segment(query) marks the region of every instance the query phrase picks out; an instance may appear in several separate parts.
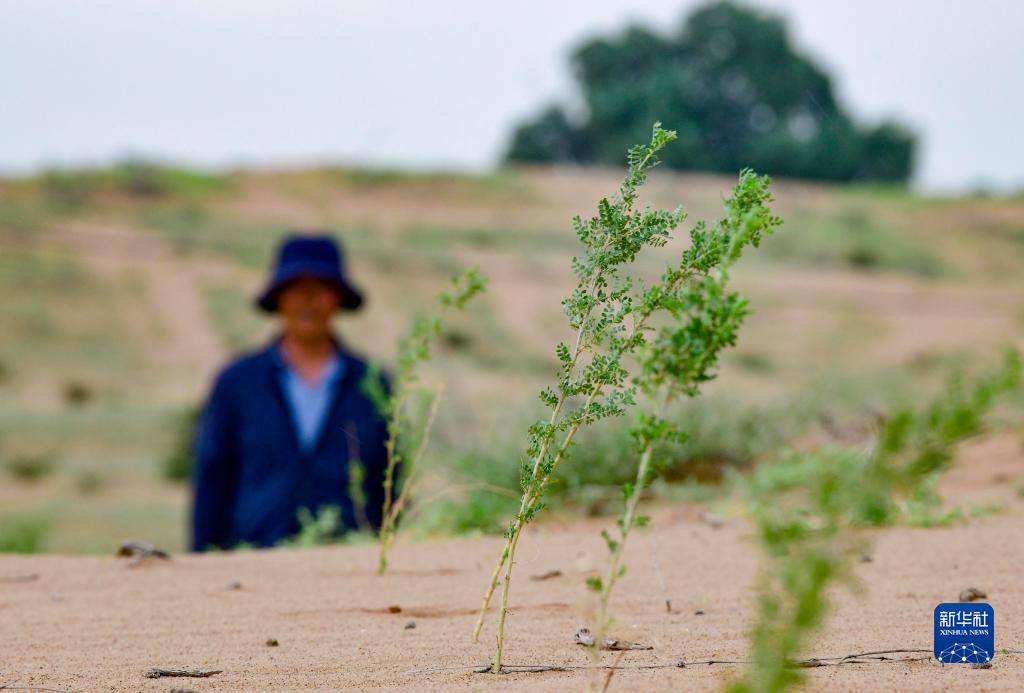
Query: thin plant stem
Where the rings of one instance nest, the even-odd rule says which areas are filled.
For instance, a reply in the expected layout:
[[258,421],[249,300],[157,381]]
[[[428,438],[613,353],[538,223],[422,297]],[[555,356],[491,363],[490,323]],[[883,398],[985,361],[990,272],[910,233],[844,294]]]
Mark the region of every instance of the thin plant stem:
[[[378,567],[378,574],[386,572],[388,564],[388,556],[397,528],[398,519],[411,496],[413,485],[413,477],[419,469],[420,462],[428,445],[442,394],[438,390],[432,398],[429,412],[423,428],[422,438],[415,454],[411,459],[410,471],[406,478],[398,497],[394,502],[391,501],[395,466],[390,461],[384,483],[385,495],[380,540],[380,551]],[[389,446],[393,448],[393,436],[388,440]]]
[[[411,485],[406,483],[397,501],[394,497],[395,474],[402,458],[396,446],[402,427],[404,409],[417,378],[417,368],[431,357],[431,341],[442,335],[442,317],[448,309],[463,310],[467,302],[485,289],[487,280],[479,276],[477,268],[471,268],[452,278],[449,287],[436,297],[441,309],[430,315],[416,318],[413,322],[409,334],[399,342],[396,385],[392,394],[372,377],[364,387],[374,400],[379,410],[387,414],[386,466],[383,484],[383,497],[380,536],[379,574],[386,572],[388,551],[392,543],[398,516],[408,501]],[[433,423],[439,393],[435,393],[429,418],[420,430],[422,438],[418,451],[413,455],[406,473],[407,478],[411,478],[425,449]]]
[[[597,618],[595,643],[602,643],[607,634],[610,623],[608,608],[611,594],[616,583],[622,574],[620,567],[626,544],[636,521],[636,512],[642,492],[648,483],[651,463],[656,439],[649,439],[641,454],[636,475],[633,493],[627,497],[624,511],[619,523],[620,535],[609,555],[607,568],[599,594],[599,609]],[[673,395],[670,387],[657,407],[656,416],[660,418]]]
[[[506,542],[498,562],[493,572],[484,596],[472,637],[474,643],[479,642],[479,638],[491,600],[500,578],[501,572],[512,551],[513,536],[518,534],[521,520],[529,506],[528,499],[529,494],[524,491],[519,510],[512,522],[506,535]],[[583,351],[583,337],[586,325],[581,323],[576,338],[571,362],[567,369],[567,375],[571,375],[574,371],[579,358]],[[546,454],[554,435],[553,433],[545,439],[541,448],[533,460],[531,479],[535,479],[541,462]],[[566,395],[562,392],[549,420],[550,426],[556,424],[567,399]],[[592,294],[601,273],[597,273],[592,281],[590,290]]]
[[384,496],[382,510],[382,516],[380,532],[380,542],[381,550],[378,565],[378,574],[384,574],[387,569],[387,545],[390,541],[392,513],[394,478],[398,460],[396,453],[397,433],[400,423],[401,412],[406,398],[404,390],[397,398],[393,406],[390,419],[387,426],[389,433],[386,443],[386,451],[387,465],[383,485]]
[[[530,506],[528,499],[530,495],[529,489],[524,489],[520,509],[511,522],[506,537],[506,542],[487,587],[473,632],[472,642],[479,642],[479,637],[492,598],[500,578],[501,572],[513,549],[513,536],[518,533],[527,510]],[[594,305],[593,303],[582,317],[575,339],[570,361],[565,370],[565,377],[570,378],[574,372],[581,356],[587,348],[584,338]],[[532,459],[531,484],[536,482],[540,466],[546,455],[555,434],[553,429],[550,434],[546,435],[538,452]],[[586,291],[587,295],[593,299],[604,277],[604,270],[598,269],[590,278]],[[549,426],[554,426],[558,421],[567,399],[566,393],[561,392],[549,420]],[[653,151],[646,155],[640,163],[641,168],[646,167],[654,155]],[[601,249],[606,249],[611,243],[611,237],[605,239]]]
[[[547,451],[554,436],[553,434],[544,441],[544,446],[535,458],[533,467],[534,475],[531,485],[527,487],[522,498],[520,509],[510,526],[507,540],[486,592],[473,636],[473,641],[478,642],[479,637],[489,604],[500,578],[502,567],[506,568],[505,581],[502,590],[502,605],[499,615],[497,643],[494,669],[496,673],[500,673],[500,663],[504,639],[503,634],[507,607],[509,586],[511,575],[511,564],[522,526],[521,519],[528,508],[542,496],[547,484],[563,458],[580,425],[575,423],[568,431],[552,463],[550,470],[538,477],[539,465]],[[644,312],[634,323],[627,343],[644,330],[651,312]],[[584,349],[582,338],[585,326],[581,326],[571,367],[575,367],[578,357]],[[582,408],[586,409],[604,388],[599,384],[589,394]],[[556,421],[567,398],[562,394],[552,415],[552,424]],[[675,279],[671,286],[675,286],[686,279],[686,274]]]
[[[511,580],[515,553],[520,535],[522,525],[520,523],[509,544],[505,566],[506,570],[504,582],[502,586],[502,598],[498,624],[496,653],[492,669],[493,673],[501,673],[504,638],[504,628],[507,614]],[[580,425],[574,425],[568,432],[553,462],[552,470],[563,457]],[[550,474],[543,477],[535,495],[531,496],[527,507],[538,500],[542,494]],[[587,399],[588,406],[595,396],[596,392]]]
[[627,503],[627,508],[621,520],[621,529],[620,538],[614,550],[610,553],[605,578],[602,582],[602,588],[599,595],[599,609],[597,623],[597,632],[602,638],[607,635],[608,625],[608,604],[612,590],[620,575],[619,567],[625,546],[632,528],[636,510],[641,492],[641,479],[645,478],[649,468],[653,452],[653,441],[647,444],[641,456],[638,469],[636,490]]

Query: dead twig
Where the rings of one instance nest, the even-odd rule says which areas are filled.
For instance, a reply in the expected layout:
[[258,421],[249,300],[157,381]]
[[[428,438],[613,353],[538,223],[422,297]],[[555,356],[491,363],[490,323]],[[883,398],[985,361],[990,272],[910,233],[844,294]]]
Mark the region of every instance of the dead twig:
[[143,673],[146,678],[177,677],[183,677],[204,678],[212,676],[216,674],[222,673],[222,670],[197,670],[175,668],[171,669],[157,668],[150,668]]
[[562,572],[559,570],[552,570],[545,573],[530,576],[530,580],[537,581],[544,581],[560,577],[562,576]]
[[13,583],[23,583],[32,582],[39,579],[39,573],[30,573],[28,574],[19,574],[4,576],[0,576],[0,583],[4,583],[8,584]]
[[72,693],[72,691],[65,689],[55,689],[36,686],[13,684],[0,684],[0,690],[15,690],[40,691],[50,693]]
[[136,567],[148,559],[154,557],[166,560],[170,560],[170,555],[166,552],[149,543],[132,539],[121,544],[116,555],[126,557],[134,557],[134,559],[129,565],[129,567]]

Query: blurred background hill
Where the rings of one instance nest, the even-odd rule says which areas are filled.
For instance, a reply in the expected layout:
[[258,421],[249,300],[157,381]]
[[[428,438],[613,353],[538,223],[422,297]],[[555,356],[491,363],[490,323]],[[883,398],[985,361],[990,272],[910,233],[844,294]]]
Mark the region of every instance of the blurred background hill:
[[[355,275],[368,289],[369,310],[339,321],[340,332],[354,347],[387,364],[408,321],[459,267],[478,263],[493,283],[481,302],[453,324],[430,376],[448,386],[433,456],[442,500],[423,510],[425,523],[445,529],[493,528],[504,495],[478,490],[484,486],[514,487],[523,428],[536,412],[535,392],[556,368],[551,345],[564,333],[559,301],[572,285],[568,262],[577,242],[567,221],[616,188],[619,172],[613,169],[516,168],[481,177],[353,169],[242,171],[223,176],[135,163],[112,169],[56,173],[0,183],[0,282],[4,296],[0,342],[0,502],[7,525],[44,517],[46,549],[104,551],[125,532],[180,549],[185,537],[187,434],[191,417],[217,367],[232,353],[267,340],[270,326],[250,305],[282,229],[332,228],[351,250]],[[749,466],[758,455],[802,434],[842,435],[843,423],[856,428],[894,399],[909,398],[937,383],[951,366],[1019,340],[1024,323],[1024,199],[925,198],[898,189],[837,187],[779,180],[774,188],[786,227],[734,272],[737,283],[756,309],[703,405],[686,413],[695,441],[679,455],[675,481],[716,481],[723,465]],[[692,219],[715,218],[732,178],[665,172],[653,178],[645,198],[652,204],[684,203]],[[604,438],[581,447],[589,460],[566,488],[588,503],[594,488],[629,473],[623,442]],[[647,271],[657,273],[669,257],[647,260]]]
[[[684,206],[690,216],[678,236],[699,219],[715,220],[741,166],[771,174],[784,229],[741,263],[733,275],[755,310],[700,404],[679,411],[692,440],[674,450],[667,482],[654,490],[666,499],[712,496],[729,469],[745,469],[785,446],[860,439],[884,408],[934,390],[953,368],[992,358],[1005,343],[1024,345],[1024,197],[1015,191],[1024,169],[983,141],[1004,149],[1013,104],[1002,110],[968,94],[998,71],[964,75],[952,97],[964,110],[936,118],[866,117],[776,3],[653,3],[627,23],[621,2],[583,3],[599,19],[565,42],[561,27],[583,27],[567,10],[532,7],[532,24],[504,7],[480,16],[457,4],[424,20],[410,2],[386,27],[379,9],[359,6],[333,25],[326,4],[277,20],[264,6],[235,12],[185,3],[173,10],[103,0],[76,22],[54,22],[51,50],[32,52],[34,19],[82,11],[39,4],[11,15],[0,51],[33,59],[9,80],[17,94],[0,123],[0,401],[0,550],[106,552],[124,538],[139,537],[176,551],[185,546],[190,434],[211,378],[230,355],[270,339],[272,325],[251,306],[281,234],[293,228],[331,230],[349,249],[354,275],[368,289],[368,310],[339,320],[338,331],[353,347],[388,366],[400,335],[452,273],[475,263],[492,282],[486,295],[452,323],[427,377],[447,387],[430,458],[430,483],[408,520],[415,532],[495,531],[514,499],[525,428],[541,408],[535,392],[555,371],[553,345],[566,335],[559,303],[573,284],[569,261],[578,246],[569,221],[618,189],[626,146],[646,138],[655,119],[681,134],[643,194],[649,205]],[[623,427],[581,440],[580,463],[565,471],[558,490],[585,512],[606,512],[633,467]],[[524,60],[521,36],[562,46],[576,82],[553,99],[502,80],[487,60]],[[961,17],[951,3],[924,20],[894,7],[876,31],[860,35],[884,63],[907,47],[888,41],[889,31],[903,31],[908,45],[926,19],[945,29]],[[430,50],[370,51],[362,44],[372,27],[429,41]],[[979,29],[998,33],[1016,9],[993,1]],[[844,10],[832,8],[830,40],[852,52]],[[916,97],[934,81],[958,76],[918,71],[905,88]],[[369,150],[385,165],[281,164],[281,160],[357,161]],[[129,27],[112,48],[98,40],[112,15]],[[813,24],[824,4],[793,1],[790,15]],[[653,277],[682,246],[679,240],[642,266]],[[950,140],[947,121],[975,117],[986,116]],[[976,189],[979,172],[991,172],[1000,190]],[[493,134],[488,145],[473,125],[483,118]],[[1019,51],[1019,45],[990,41],[992,51]],[[422,93],[441,78],[451,92]],[[200,26],[181,46],[168,38]],[[279,55],[294,45],[309,50],[298,58]],[[512,97],[516,112],[489,113]],[[124,158],[134,147],[154,154]],[[309,72],[287,67],[296,58]]]

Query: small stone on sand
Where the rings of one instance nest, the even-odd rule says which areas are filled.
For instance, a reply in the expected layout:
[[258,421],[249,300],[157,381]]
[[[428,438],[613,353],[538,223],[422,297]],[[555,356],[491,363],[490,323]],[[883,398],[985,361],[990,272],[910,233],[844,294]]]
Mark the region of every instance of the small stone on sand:
[[959,595],[959,602],[970,602],[986,598],[987,594],[983,591],[974,587],[969,587],[961,592]]

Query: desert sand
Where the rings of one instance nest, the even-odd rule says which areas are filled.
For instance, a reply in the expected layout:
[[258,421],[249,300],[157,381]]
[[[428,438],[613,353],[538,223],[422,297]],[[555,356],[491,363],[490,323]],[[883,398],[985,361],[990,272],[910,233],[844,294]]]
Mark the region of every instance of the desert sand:
[[[125,557],[0,556],[0,686],[32,686],[67,691],[272,690],[583,690],[589,673],[581,670],[494,675],[471,670],[490,661],[495,627],[491,620],[479,645],[469,640],[482,591],[501,545],[500,537],[400,542],[389,575],[375,575],[375,548],[371,545],[175,556],[169,560],[151,559],[134,568]],[[871,533],[870,560],[856,564],[857,584],[837,586],[827,628],[808,646],[807,657],[830,657],[870,651],[932,648],[932,608],[971,585],[986,591],[996,613],[996,656],[990,670],[936,663],[927,653],[894,655],[917,660],[807,668],[808,686],[818,690],[1021,690],[1024,686],[1024,500],[1013,490],[1024,460],[1018,433],[971,442],[958,467],[944,480],[943,493],[971,502],[1001,503],[1002,511],[968,522],[937,528],[894,528]],[[659,507],[651,527],[636,533],[626,554],[629,571],[614,596],[615,636],[653,646],[653,650],[603,653],[603,664],[620,664],[608,686],[610,691],[717,690],[740,670],[738,664],[672,666],[680,661],[744,659],[759,556],[742,515],[726,515],[723,524],[705,522],[700,506]],[[521,542],[507,640],[507,664],[587,666],[588,652],[572,642],[575,629],[586,624],[587,596],[582,579],[605,558],[598,528],[611,520],[548,521],[531,528]],[[204,679],[144,678],[150,667],[222,670]],[[673,610],[668,614],[652,551],[656,552]],[[530,579],[555,571],[561,574],[544,580]]]

